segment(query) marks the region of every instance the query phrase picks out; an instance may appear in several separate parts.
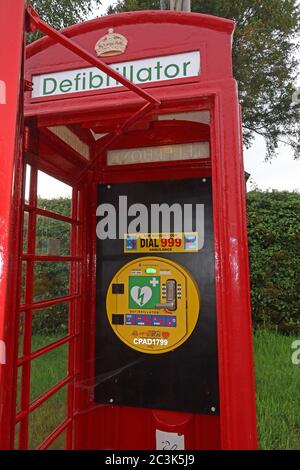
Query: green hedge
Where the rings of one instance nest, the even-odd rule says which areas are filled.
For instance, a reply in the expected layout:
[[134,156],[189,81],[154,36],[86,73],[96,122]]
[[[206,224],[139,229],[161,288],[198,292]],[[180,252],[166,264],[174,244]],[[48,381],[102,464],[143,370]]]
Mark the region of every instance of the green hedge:
[[[299,274],[300,270],[299,256],[300,252],[300,194],[287,192],[270,192],[252,191],[247,194],[247,208],[250,264],[251,278],[251,295],[254,325],[285,333],[298,333],[300,329],[300,278]],[[68,269],[65,263],[48,263],[42,262],[36,268],[36,285],[35,292],[36,300],[58,296],[65,295],[68,282]],[[48,238],[56,238],[60,240],[60,254],[68,255],[69,236],[68,225],[52,219],[39,218],[37,229],[37,251],[42,254]],[[33,319],[34,332],[41,334],[52,334],[67,328],[66,304],[38,313]],[[39,206],[49,210],[53,210],[66,215],[70,215],[70,199],[66,198],[50,199],[39,199]]]
[[247,194],[247,211],[251,285],[251,297],[254,325],[263,327],[285,333],[298,333],[300,329],[300,243],[300,194],[293,192],[282,192],[274,191],[270,192],[252,191]]

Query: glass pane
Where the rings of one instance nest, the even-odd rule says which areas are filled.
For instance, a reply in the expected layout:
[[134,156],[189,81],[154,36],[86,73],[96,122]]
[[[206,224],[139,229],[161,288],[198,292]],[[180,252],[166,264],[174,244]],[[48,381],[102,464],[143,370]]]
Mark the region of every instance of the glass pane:
[[32,351],[36,350],[60,339],[68,334],[68,315],[69,303],[61,303],[48,308],[32,310]]
[[66,256],[70,254],[70,231],[71,225],[67,223],[47,217],[39,216],[37,218],[36,243],[36,253],[39,255],[43,255]]
[[23,253],[27,253],[28,249],[28,229],[29,213],[25,211],[24,213],[23,230]]
[[36,262],[34,272],[34,292],[33,301],[39,301],[69,295],[70,262]]
[[25,189],[25,203],[29,204],[30,188],[30,181],[31,171],[31,167],[30,165],[26,165],[26,172]]
[[[32,360],[31,367],[30,401],[34,400],[48,390],[67,375],[67,367],[68,343],[61,346]],[[35,349],[37,349],[37,344],[35,344]],[[35,338],[32,338],[34,343]]]
[[20,422],[15,425],[15,432],[14,445],[14,449],[19,449],[19,443],[20,427]]
[[21,304],[23,304],[25,303],[25,299],[26,281],[26,275],[27,263],[28,262],[24,261],[22,263],[21,281],[21,300],[20,298]]
[[48,450],[65,450],[66,448],[66,431],[64,431],[64,432],[60,434],[56,440],[46,449]]
[[37,202],[37,206],[40,208],[67,216],[71,216],[71,206],[72,188],[64,183],[38,170],[38,176],[37,191],[38,195]]
[[23,368],[21,365],[18,369],[17,374],[17,381],[16,400],[16,413],[19,413],[21,410],[21,394],[22,380],[22,376]]
[[29,417],[29,449],[35,449],[47,438],[66,417],[66,386],[58,392],[30,414]]
[[20,315],[19,321],[18,340],[18,357],[21,357],[23,354],[23,348],[24,332],[25,316],[25,312],[21,312]]

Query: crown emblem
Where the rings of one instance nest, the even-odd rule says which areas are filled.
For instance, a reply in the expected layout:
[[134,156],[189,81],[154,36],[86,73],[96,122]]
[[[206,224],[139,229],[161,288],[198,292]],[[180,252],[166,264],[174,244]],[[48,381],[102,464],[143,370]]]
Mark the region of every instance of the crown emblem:
[[127,45],[128,41],[123,35],[115,33],[111,27],[108,31],[108,33],[99,39],[95,46],[95,49],[97,56],[112,56],[121,54],[125,52]]

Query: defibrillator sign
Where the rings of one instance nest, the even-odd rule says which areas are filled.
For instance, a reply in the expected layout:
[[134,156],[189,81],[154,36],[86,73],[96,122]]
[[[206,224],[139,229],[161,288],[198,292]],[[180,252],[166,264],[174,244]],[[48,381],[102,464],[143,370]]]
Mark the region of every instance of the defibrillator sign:
[[160,302],[160,293],[161,289],[160,284],[160,278],[155,276],[129,276],[129,309],[135,309],[139,308],[148,309],[154,309],[156,304]]
[[137,252],[196,252],[199,250],[198,237],[198,232],[178,232],[176,233],[145,233],[125,234],[124,243],[124,253]]

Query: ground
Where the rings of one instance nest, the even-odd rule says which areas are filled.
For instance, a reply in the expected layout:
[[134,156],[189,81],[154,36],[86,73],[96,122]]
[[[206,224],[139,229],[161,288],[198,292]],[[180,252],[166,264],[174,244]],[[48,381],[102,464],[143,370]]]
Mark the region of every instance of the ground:
[[291,359],[292,352],[291,345],[296,338],[263,331],[257,331],[254,338],[255,342],[255,356],[257,407],[259,442],[260,449],[276,450],[277,449],[300,449],[300,409],[299,402],[300,380],[300,365],[293,365]]

